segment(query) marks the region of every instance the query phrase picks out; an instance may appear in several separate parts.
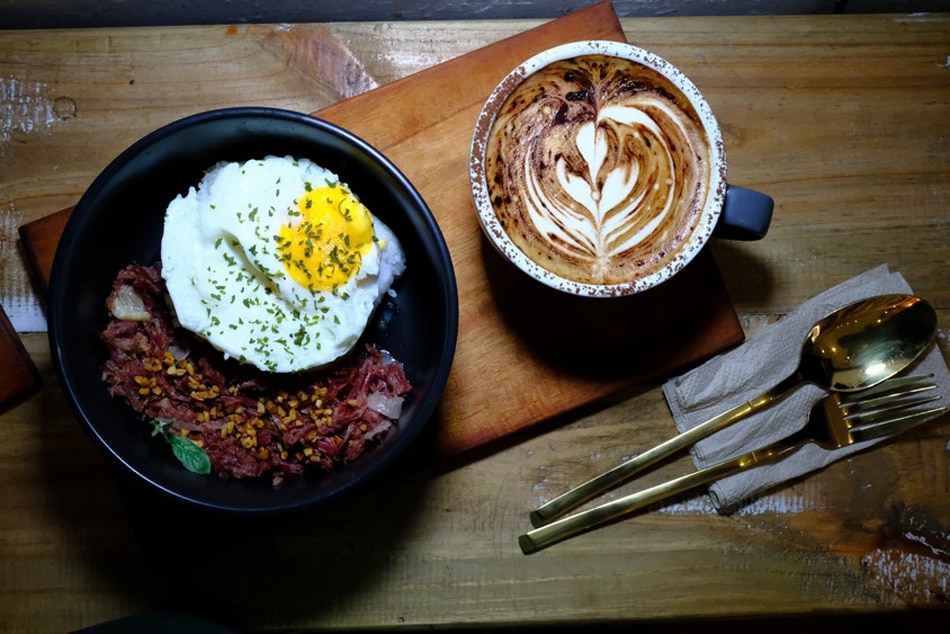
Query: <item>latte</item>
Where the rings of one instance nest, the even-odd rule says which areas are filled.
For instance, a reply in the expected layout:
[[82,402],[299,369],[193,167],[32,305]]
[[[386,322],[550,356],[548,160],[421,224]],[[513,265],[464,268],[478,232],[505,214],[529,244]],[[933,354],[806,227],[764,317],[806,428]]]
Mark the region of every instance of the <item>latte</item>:
[[712,150],[699,114],[679,88],[658,72],[637,62],[603,54],[587,54],[551,63],[525,77],[502,104],[487,135],[484,168],[489,197],[498,221],[515,245],[540,266],[561,277],[585,284],[609,285],[630,283],[673,265],[701,221],[711,182]]

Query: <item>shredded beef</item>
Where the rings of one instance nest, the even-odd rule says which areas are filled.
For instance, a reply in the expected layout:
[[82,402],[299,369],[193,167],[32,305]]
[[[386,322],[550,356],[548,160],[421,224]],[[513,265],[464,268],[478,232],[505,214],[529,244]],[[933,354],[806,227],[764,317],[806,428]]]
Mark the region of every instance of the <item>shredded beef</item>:
[[[150,266],[133,264],[119,272],[107,303],[112,318],[100,336],[110,354],[103,368],[103,378],[111,394],[125,402],[144,419],[166,422],[170,432],[186,436],[204,448],[215,472],[225,477],[248,478],[270,476],[276,485],[287,474],[301,474],[309,465],[326,471],[359,458],[369,443],[391,429],[402,401],[412,388],[400,362],[371,345],[334,365],[331,369],[292,375],[271,375],[226,358],[202,340],[177,325],[161,279],[160,263]],[[124,297],[133,290],[145,309],[141,319],[116,319],[114,307],[121,290]]]

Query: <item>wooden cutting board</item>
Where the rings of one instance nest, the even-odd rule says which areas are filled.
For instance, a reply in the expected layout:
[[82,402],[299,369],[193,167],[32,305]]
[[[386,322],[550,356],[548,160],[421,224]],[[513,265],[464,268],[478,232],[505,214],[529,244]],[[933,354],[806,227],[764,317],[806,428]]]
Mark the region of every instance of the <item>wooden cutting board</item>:
[[[628,298],[604,300],[571,297],[530,282],[494,252],[481,235],[469,187],[468,158],[472,132],[481,107],[494,87],[510,70],[535,53],[559,44],[579,39],[625,39],[624,33],[610,3],[601,3],[339,103],[313,114],[349,129],[385,153],[417,187],[432,210],[444,234],[456,270],[460,305],[459,340],[455,359],[442,404],[430,428],[435,450],[443,455],[455,455],[524,430],[637,383],[661,377],[741,342],[744,334],[711,255],[706,251],[673,280],[649,292]],[[19,228],[27,256],[44,284],[48,277],[56,244],[71,210],[67,209]]]

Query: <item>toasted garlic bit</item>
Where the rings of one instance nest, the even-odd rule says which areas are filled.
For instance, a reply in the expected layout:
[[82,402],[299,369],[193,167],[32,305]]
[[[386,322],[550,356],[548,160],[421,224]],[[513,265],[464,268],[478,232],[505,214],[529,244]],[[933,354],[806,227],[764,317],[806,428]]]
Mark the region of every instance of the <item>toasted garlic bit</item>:
[[[147,400],[157,400],[165,397],[163,386],[173,382],[189,390],[188,395],[196,404],[195,423],[204,424],[219,421],[220,425],[215,432],[222,440],[232,435],[244,449],[251,451],[258,460],[268,460],[271,452],[258,444],[258,432],[266,427],[273,427],[280,432],[308,427],[291,453],[281,445],[278,454],[285,460],[290,458],[301,463],[318,463],[324,457],[317,445],[323,435],[319,430],[333,425],[333,409],[324,404],[328,389],[324,386],[313,386],[311,391],[280,392],[271,398],[261,398],[251,405],[225,405],[222,399],[224,393],[218,385],[208,382],[190,359],[177,359],[167,351],[162,359],[146,358],[143,362],[143,374],[134,376],[139,395]],[[177,433],[204,447],[200,431],[182,429]],[[237,393],[237,387],[232,386],[224,389],[231,397]]]

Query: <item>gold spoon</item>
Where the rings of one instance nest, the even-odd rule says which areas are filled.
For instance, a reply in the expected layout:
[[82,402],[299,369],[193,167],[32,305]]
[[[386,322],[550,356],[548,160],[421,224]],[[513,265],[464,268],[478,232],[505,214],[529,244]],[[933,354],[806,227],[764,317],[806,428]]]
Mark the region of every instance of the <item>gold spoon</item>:
[[802,385],[812,383],[830,392],[854,392],[874,386],[906,369],[935,339],[937,328],[936,312],[928,302],[912,295],[894,294],[871,297],[845,306],[818,320],[805,338],[798,368],[794,373],[760,396],[732,408],[630,459],[549,501],[530,513],[532,526],[539,527],[596,496],[628,480],[636,473],[712,434],[778,401]]

